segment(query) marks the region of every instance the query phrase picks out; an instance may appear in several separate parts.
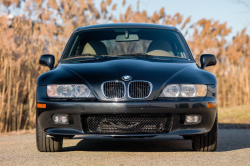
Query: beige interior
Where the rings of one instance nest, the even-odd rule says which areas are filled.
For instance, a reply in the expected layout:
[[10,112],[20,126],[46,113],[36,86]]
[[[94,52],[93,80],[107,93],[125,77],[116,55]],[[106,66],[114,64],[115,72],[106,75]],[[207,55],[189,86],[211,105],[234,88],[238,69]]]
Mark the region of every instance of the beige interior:
[[155,40],[151,42],[148,48],[147,53],[148,55],[161,56],[175,56],[173,52],[173,51],[172,47],[168,41],[164,40]]
[[105,45],[103,45],[105,44],[99,41],[92,41],[87,43],[86,43],[83,49],[82,55],[83,54],[87,54],[102,55],[108,55],[107,49]]
[[148,55],[161,56],[168,56],[170,57],[173,56],[171,57],[176,56],[172,53],[174,52],[169,52],[161,50],[155,50],[153,51],[147,52]]
[[96,55],[96,53],[94,49],[92,48],[94,47],[90,47],[92,46],[88,43],[86,43],[86,45],[84,47],[82,54],[92,54]]

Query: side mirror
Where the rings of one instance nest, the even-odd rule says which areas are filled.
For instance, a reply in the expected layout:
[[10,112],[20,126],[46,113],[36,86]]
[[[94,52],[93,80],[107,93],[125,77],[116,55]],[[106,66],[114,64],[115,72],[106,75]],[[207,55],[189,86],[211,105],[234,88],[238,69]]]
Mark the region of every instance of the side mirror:
[[217,61],[216,57],[212,54],[202,54],[200,58],[201,68],[202,69],[203,69],[208,66],[211,66],[216,65]]
[[50,69],[51,71],[54,67],[55,60],[54,55],[50,54],[45,54],[41,56],[39,62],[40,65],[44,66],[48,66]]

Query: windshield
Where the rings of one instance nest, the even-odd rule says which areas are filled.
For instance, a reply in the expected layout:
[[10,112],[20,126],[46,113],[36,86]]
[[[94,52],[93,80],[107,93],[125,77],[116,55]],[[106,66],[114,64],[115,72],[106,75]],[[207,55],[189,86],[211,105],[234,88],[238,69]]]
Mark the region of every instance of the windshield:
[[78,32],[72,36],[72,39],[68,45],[62,58],[62,60],[72,58],[76,58],[80,57],[83,58],[93,56],[131,56],[142,55],[162,57],[183,58],[188,59],[192,59],[187,47],[179,33],[174,31],[168,30],[154,29],[136,28],[138,29],[131,28],[127,29],[121,28],[111,28],[107,29],[101,29],[84,31]]

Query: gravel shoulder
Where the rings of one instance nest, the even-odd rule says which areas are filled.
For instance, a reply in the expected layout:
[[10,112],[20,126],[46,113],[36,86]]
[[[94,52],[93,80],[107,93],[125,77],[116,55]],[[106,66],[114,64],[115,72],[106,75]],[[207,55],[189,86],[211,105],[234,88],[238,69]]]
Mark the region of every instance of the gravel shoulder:
[[94,137],[90,136],[79,139],[75,138],[70,140],[64,140],[63,152],[53,153],[42,153],[37,151],[35,141],[35,134],[15,135],[5,135],[0,137],[0,165],[122,165],[201,165],[249,165],[250,161],[250,129],[219,129],[219,144],[217,152],[193,152],[191,146],[191,140],[183,140],[182,137],[176,136],[171,136],[137,139],[139,138],[122,138],[118,139],[102,137],[103,138]]

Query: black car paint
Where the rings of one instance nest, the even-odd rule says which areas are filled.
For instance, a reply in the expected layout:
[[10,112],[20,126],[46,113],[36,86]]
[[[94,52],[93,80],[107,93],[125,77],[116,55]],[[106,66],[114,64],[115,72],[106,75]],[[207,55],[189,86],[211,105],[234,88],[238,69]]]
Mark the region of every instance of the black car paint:
[[[199,68],[193,59],[189,60],[173,58],[166,59],[166,58],[129,57],[109,57],[107,58],[93,58],[78,60],[59,61],[57,67],[39,76],[37,82],[37,103],[46,103],[46,109],[37,108],[37,116],[40,123],[45,132],[52,135],[69,135],[84,134],[81,122],[81,116],[87,114],[131,114],[144,113],[148,114],[157,113],[164,113],[172,116],[172,126],[171,130],[168,134],[186,135],[193,134],[199,134],[209,132],[214,122],[217,112],[217,108],[207,108],[207,102],[217,103],[217,99],[216,78],[213,74]],[[151,95],[145,99],[132,99],[128,98],[127,93],[125,98],[117,100],[106,99],[102,93],[101,88],[101,84],[106,81],[115,80],[120,80],[123,75],[128,75],[132,76],[133,80],[141,80],[150,81],[153,85],[153,89]],[[56,99],[48,98],[46,91],[46,85],[51,84],[86,84],[91,90],[97,99]],[[169,84],[208,84],[208,92],[206,97],[202,98],[158,98],[164,87]],[[74,123],[67,125],[57,125],[52,122],[51,116],[56,113],[66,113],[70,115]],[[203,118],[201,123],[197,125],[184,125],[180,123],[181,116],[187,114],[200,114]],[[75,32],[94,28],[109,28],[117,25],[106,25],[104,26],[99,25],[76,29]],[[146,24],[147,28],[158,28],[179,31],[175,28],[171,27]],[[119,27],[131,27],[142,26],[141,24],[119,24]],[[125,82],[127,87],[128,82]]]
[[54,67],[55,59],[54,55],[50,54],[46,54],[42,55],[39,61],[39,64],[43,66],[48,66],[50,69],[51,71]]
[[[96,60],[92,60],[84,62],[67,62],[62,63],[55,69],[45,73],[39,76],[37,83],[40,87],[41,85],[58,84],[86,84],[91,90],[99,100],[110,100],[105,98],[102,94],[101,88],[101,84],[106,81],[113,80],[121,80],[121,76],[128,75],[132,76],[133,80],[143,80],[150,81],[153,85],[153,89],[151,94],[146,100],[152,100],[158,97],[163,88],[168,84],[212,84],[216,84],[216,79],[214,75],[206,71],[199,69],[194,62],[187,62],[187,60],[182,60],[180,59],[171,61],[167,60],[152,60],[148,58],[138,58],[128,59],[119,57],[121,58],[109,58]],[[118,100],[128,101],[126,100],[134,100],[127,97]]]
[[[171,130],[168,134],[186,135],[191,134],[199,134],[208,132],[211,128],[215,119],[217,110],[216,108],[207,108],[206,106],[207,102],[214,102],[214,98],[210,97],[206,97],[195,100],[162,100],[143,102],[145,101],[131,102],[109,102],[105,101],[101,102],[97,101],[66,101],[44,100],[39,100],[39,101],[47,104],[46,110],[42,109],[37,109],[40,122],[42,129],[43,127],[47,133],[54,135],[80,135],[84,134],[82,127],[81,120],[81,116],[91,114],[157,114],[167,114],[173,116],[172,119],[173,121]],[[203,118],[201,123],[197,125],[184,125],[180,123],[181,116],[189,113],[202,115]],[[52,114],[65,113],[69,115],[73,119],[73,123],[68,125],[60,125],[54,124],[51,118]],[[45,86],[38,88],[40,92],[45,90]],[[144,135],[150,135],[149,133]]]

